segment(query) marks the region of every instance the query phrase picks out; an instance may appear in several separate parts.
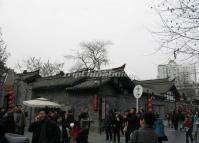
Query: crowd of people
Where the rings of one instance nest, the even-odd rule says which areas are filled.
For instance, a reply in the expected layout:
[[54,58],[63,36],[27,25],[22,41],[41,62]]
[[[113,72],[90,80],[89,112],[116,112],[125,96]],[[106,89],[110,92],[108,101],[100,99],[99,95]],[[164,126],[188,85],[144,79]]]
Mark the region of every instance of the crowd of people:
[[[136,108],[132,108],[122,113],[116,110],[112,110],[108,113],[104,122],[106,138],[106,141],[111,142],[116,142],[120,143],[120,137],[122,133],[125,138],[125,143],[161,143],[168,140],[164,130],[165,126],[172,128],[176,130],[185,131],[186,143],[190,141],[193,143],[194,139],[197,140],[198,127],[199,123],[199,116],[198,112],[192,113],[174,112],[166,114],[165,118],[161,118],[158,113],[145,112],[142,108],[136,113]],[[32,132],[32,143],[88,143],[88,140],[90,125],[93,121],[89,115],[89,108],[86,106],[75,121],[73,110],[64,111],[45,108],[39,110],[35,113],[35,117],[32,123],[27,127],[29,132]],[[26,124],[25,120],[26,115],[21,105],[17,106],[11,106],[7,111],[3,108],[1,108],[0,115],[0,143],[7,143],[5,137],[5,133],[12,133],[22,135],[24,134],[24,129]]]
[[[24,133],[25,124],[26,124],[25,114],[21,105],[16,105],[18,106],[13,106],[8,109],[8,110],[7,112],[5,108],[1,108],[0,115],[0,119],[2,124],[1,128],[5,130],[5,132],[18,134],[23,135]],[[2,127],[5,126],[4,128]]]
[[[116,111],[110,111],[107,117],[105,122],[106,138],[107,141],[120,142],[120,134],[124,134],[125,136],[125,143],[137,143],[141,142],[150,143],[155,143],[156,138],[158,143],[162,143],[164,141],[168,141],[168,139],[165,133],[165,126],[169,128],[173,128],[174,130],[185,131],[186,143],[190,143],[189,142],[193,143],[194,139],[197,141],[197,137],[199,125],[199,116],[198,112],[178,112],[174,111],[170,113],[167,113],[165,117],[159,117],[161,116],[157,113],[150,113],[144,112],[143,108],[136,113],[136,109],[134,108],[133,108],[128,110],[126,110],[123,115],[119,112],[115,110]],[[143,134],[143,139],[142,137]]]
[[[79,116],[77,121],[74,119],[74,115],[72,111],[72,110],[65,112],[61,110],[53,109],[46,108],[40,109],[35,113],[35,117],[33,122],[27,127],[29,132],[32,132],[32,143],[88,143],[88,137],[91,120],[88,113],[89,109],[88,107],[85,107]],[[25,114],[21,106],[19,105],[17,106],[10,106],[8,110],[7,111],[3,108],[1,109],[0,116],[0,143],[7,143],[7,141],[5,137],[5,133],[10,133],[22,135],[24,134],[24,129],[26,124],[25,121]]]
[[33,143],[88,143],[88,138],[91,120],[89,116],[89,108],[85,107],[78,117],[78,120],[75,120],[72,110],[67,111],[69,112],[57,111],[50,111],[46,109],[42,109],[37,113],[36,113],[34,122],[31,123],[28,129],[28,131],[33,133],[32,142]]
[[[161,139],[166,136],[165,135],[164,130],[164,126],[161,127],[163,127],[160,133],[159,131],[159,127],[161,123],[163,124],[161,119],[160,119],[157,114],[156,118],[153,113],[149,113],[147,112],[145,113],[143,109],[140,109],[138,113],[136,113],[136,108],[132,108],[130,109],[125,111],[123,116],[120,112],[116,111],[110,111],[107,117],[105,122],[106,138],[107,141],[120,142],[120,133],[124,134],[125,136],[125,143],[138,143],[142,142],[147,143],[158,143],[158,139],[159,139],[159,143],[161,143]],[[138,135],[139,133],[139,137],[138,139]]]
[[192,143],[194,140],[194,138],[197,142],[197,137],[199,126],[199,115],[197,111],[193,112],[189,112],[185,113],[186,112],[182,112],[176,113],[175,111],[171,113],[167,113],[166,118],[167,123],[166,123],[168,127],[173,128],[176,130],[184,131],[183,130],[184,128],[186,135],[185,133],[186,137],[186,143],[189,143],[189,138],[191,142]]

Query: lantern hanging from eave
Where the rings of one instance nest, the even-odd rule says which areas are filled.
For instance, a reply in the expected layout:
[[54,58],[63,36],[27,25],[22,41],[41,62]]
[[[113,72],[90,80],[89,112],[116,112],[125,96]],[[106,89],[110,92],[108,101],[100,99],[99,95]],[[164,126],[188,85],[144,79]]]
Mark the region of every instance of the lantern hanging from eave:
[[98,111],[98,107],[99,97],[96,95],[94,95],[93,98],[93,111],[96,112]]
[[149,96],[148,101],[148,112],[152,112],[152,96]]
[[11,105],[14,103],[14,96],[13,91],[8,91],[7,97],[8,103],[9,108],[10,106]]
[[179,104],[180,103],[176,102],[176,113],[179,113]]

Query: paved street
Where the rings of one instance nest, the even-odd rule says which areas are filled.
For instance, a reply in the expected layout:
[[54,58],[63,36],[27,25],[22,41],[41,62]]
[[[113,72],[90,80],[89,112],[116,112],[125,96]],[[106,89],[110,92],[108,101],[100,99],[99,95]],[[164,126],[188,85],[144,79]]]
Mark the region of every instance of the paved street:
[[[186,143],[185,140],[185,136],[184,134],[186,133],[178,131],[174,131],[174,129],[166,129],[165,132],[166,130],[166,134],[168,137],[169,141],[165,143]],[[101,135],[97,133],[90,132],[89,138],[89,142],[92,143],[107,143],[109,142],[105,141],[105,135],[103,132]],[[30,138],[31,138],[31,134],[26,132],[25,134]],[[121,143],[124,143],[124,136],[122,136],[121,139]]]
[[[185,138],[184,133],[177,131],[176,133],[173,129],[169,129],[166,131],[166,135],[167,134],[169,139],[168,143],[185,143]],[[95,133],[96,134],[91,134],[90,137],[90,143],[107,143],[105,140],[105,136],[103,133],[100,137],[100,135]],[[121,143],[124,143],[124,137],[121,138]]]

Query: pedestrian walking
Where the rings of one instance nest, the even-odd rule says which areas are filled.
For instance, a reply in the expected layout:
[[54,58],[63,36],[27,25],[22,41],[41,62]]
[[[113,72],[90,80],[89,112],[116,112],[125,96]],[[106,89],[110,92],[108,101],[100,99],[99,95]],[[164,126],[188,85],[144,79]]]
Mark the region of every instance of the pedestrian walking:
[[173,111],[172,117],[172,121],[174,129],[177,131],[178,129],[178,124],[179,118],[178,113],[175,112],[177,111]]
[[20,104],[18,107],[18,111],[20,115],[20,134],[23,135],[24,135],[24,131],[26,124],[26,119],[24,110]]
[[197,142],[197,137],[199,125],[199,116],[198,112],[195,112],[195,115],[193,117],[193,130],[194,134],[194,138]]
[[164,127],[163,118],[162,120],[158,114],[156,117],[156,119],[153,126],[154,129],[156,134],[157,134],[158,138],[158,143],[162,143],[164,141],[168,141],[168,139],[166,135],[165,134]]
[[137,116],[136,115],[136,108],[131,108],[128,115],[127,122],[127,138],[126,143],[128,143],[129,138],[130,140],[130,135],[131,133],[139,128],[139,120]]
[[84,107],[84,108],[80,115],[79,116],[80,128],[83,129],[83,133],[81,134],[83,134],[81,140],[82,143],[88,143],[88,138],[89,134],[90,124],[91,121],[89,115],[88,111],[89,113],[89,108],[88,107]]
[[124,114],[124,118],[123,116],[124,120],[124,125],[123,129],[125,136],[125,143],[128,143],[128,139],[129,139],[127,131],[128,124],[128,120],[129,110],[126,110]]
[[106,137],[106,141],[112,141],[112,135],[113,137],[112,133],[114,124],[114,115],[113,111],[109,111],[108,115],[106,116],[105,123],[105,127]]
[[19,106],[15,106],[14,118],[15,122],[15,133],[18,134],[23,135],[24,134],[25,122],[25,115],[21,105],[17,105]]
[[183,128],[183,123],[185,119],[185,117],[182,111],[179,111],[179,119],[178,126],[180,130],[181,132]]
[[59,143],[60,136],[60,132],[58,127],[57,126],[56,122],[55,122],[51,120],[47,117],[48,112],[46,110],[42,109],[39,112],[38,116],[36,116],[35,121],[32,123],[30,125],[28,130],[33,133],[32,139],[32,143]]
[[64,125],[66,126],[68,137],[69,143],[71,139],[71,135],[70,137],[71,134],[71,130],[72,130],[71,124],[74,124],[75,122],[74,115],[72,111],[73,110],[67,110],[69,111],[65,113],[64,120]]
[[14,118],[14,114],[16,111],[16,109],[14,105],[11,105],[8,110],[9,111],[5,113],[2,119],[4,122],[6,126],[5,131],[5,132],[10,133],[15,133],[16,129],[15,121]]
[[15,106],[14,109],[14,114],[13,112],[14,117],[15,127],[15,132],[16,134],[20,134],[21,121],[20,123],[21,119],[20,118],[21,116],[19,112],[18,106]]
[[74,124],[72,122],[71,127],[72,127],[71,132],[71,136],[72,138],[70,142],[73,143],[81,143],[83,136],[83,129],[80,128],[80,124],[79,121],[75,121]]
[[62,116],[58,116],[57,121],[57,125],[59,129],[59,133],[60,131],[59,135],[60,133],[59,143],[69,143],[68,135],[66,127],[63,122],[63,117]]
[[144,114],[144,115],[140,117],[140,125],[141,127],[137,130],[136,130],[132,133],[131,134],[129,143],[158,143],[158,137],[153,128],[154,120],[154,115],[151,113],[147,113],[149,112],[145,113]]
[[189,137],[191,141],[191,143],[193,143],[192,131],[193,127],[193,123],[191,118],[188,114],[188,117],[187,115],[183,124],[184,127],[186,132],[186,143],[189,143]]
[[167,127],[170,128],[172,127],[171,115],[172,114],[168,112],[166,115]]
[[116,138],[117,138],[117,142],[120,143],[120,133],[122,126],[122,119],[119,113],[120,112],[116,112],[115,114],[113,127],[114,141],[115,142],[116,142]]
[[66,112],[65,115],[64,123],[68,128],[72,128],[70,126],[70,124],[75,122],[74,115],[72,111],[73,110],[68,110],[67,114]]

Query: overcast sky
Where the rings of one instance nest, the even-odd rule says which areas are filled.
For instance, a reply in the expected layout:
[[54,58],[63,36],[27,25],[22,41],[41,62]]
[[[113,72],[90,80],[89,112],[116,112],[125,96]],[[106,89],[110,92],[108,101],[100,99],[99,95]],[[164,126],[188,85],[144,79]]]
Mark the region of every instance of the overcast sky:
[[66,73],[74,62],[63,58],[64,55],[71,53],[70,49],[78,49],[80,41],[103,40],[109,40],[115,44],[108,47],[110,61],[111,62],[109,67],[118,67],[125,63],[127,73],[133,74],[137,75],[140,79],[156,78],[157,74],[157,64],[164,64],[168,62],[168,56],[164,56],[160,53],[153,55],[152,53],[157,49],[158,45],[153,39],[148,29],[154,29],[158,24],[159,19],[153,13],[147,0],[0,0],[0,26],[2,29],[4,39],[8,46],[8,50],[11,54],[8,61],[8,66],[14,68],[17,63],[23,59],[32,56],[40,57],[44,60],[50,59],[51,61],[66,62],[65,69]]

